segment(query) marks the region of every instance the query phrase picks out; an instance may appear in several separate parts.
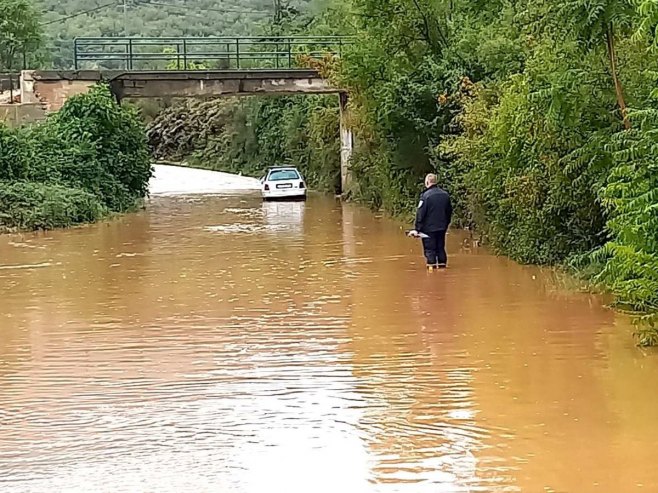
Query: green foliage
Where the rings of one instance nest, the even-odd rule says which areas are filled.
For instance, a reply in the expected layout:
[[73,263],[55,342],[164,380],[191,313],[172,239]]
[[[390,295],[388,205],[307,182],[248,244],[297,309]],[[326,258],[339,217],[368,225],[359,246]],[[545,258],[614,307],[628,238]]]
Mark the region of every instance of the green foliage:
[[40,16],[29,0],[0,0],[0,70],[7,71],[12,71],[22,66],[23,57],[39,48],[42,38],[42,29],[40,25]]
[[84,162],[77,161],[73,166],[62,169],[62,179],[68,183],[96,193],[111,210],[121,211],[132,207],[137,199],[145,196],[148,191],[148,182],[152,172],[144,127],[134,109],[118,105],[106,86],[96,86],[87,93],[71,98],[60,111],[51,118],[48,124],[55,125],[61,136],[69,142],[77,142],[82,152],[89,151],[91,159]]
[[68,227],[76,224],[97,221],[107,212],[94,194],[82,190],[55,184],[24,182],[0,182],[0,228],[5,229],[35,230]]
[[657,323],[658,304],[658,110],[653,108],[631,113],[635,128],[617,133],[608,145],[615,163],[601,192],[602,203],[608,212],[607,226],[612,239],[594,254],[594,260],[602,266],[595,279],[615,293],[617,304],[630,311],[642,313],[654,313],[646,319],[653,324]]
[[0,125],[0,164],[0,180],[15,180],[23,178],[27,175],[29,166],[25,152],[24,133],[23,131],[11,129],[3,125]]
[[577,39],[589,47],[597,46],[604,46],[607,33],[611,30],[618,32],[627,32],[632,27],[636,13],[633,0],[560,0],[540,2],[540,7],[535,10],[545,18],[539,22],[549,26],[551,34],[559,33],[569,38]]
[[73,64],[73,40],[77,37],[96,37],[129,36],[149,37],[218,36],[261,35],[276,17],[282,29],[286,28],[290,17],[299,11],[313,11],[324,0],[288,0],[278,1],[279,15],[272,0],[189,0],[127,0],[125,17],[122,2],[117,2],[113,5],[106,0],[34,0],[42,12],[45,23],[47,45],[52,67],[60,69],[71,68]]
[[658,38],[655,34],[658,23],[658,0],[639,0],[638,12],[640,17],[640,21],[634,37],[636,40],[640,40],[644,38],[649,38],[653,49],[658,48]]
[[[211,68],[210,65],[212,64],[202,61],[196,61],[192,60],[184,62],[179,59],[172,60],[167,63],[164,70],[207,70]],[[177,50],[171,47],[167,47],[163,49],[163,54],[168,55],[176,54]]]
[[202,102],[183,101],[166,109],[149,124],[148,137],[153,155],[158,159],[187,160],[195,166],[218,170],[241,173],[259,177],[267,167],[279,164],[290,164],[300,167],[311,187],[320,190],[334,192],[340,181],[338,118],[338,102],[336,96],[301,96],[281,98],[228,99]]
[[[559,263],[597,249],[596,262],[587,267],[601,284],[615,294],[620,305],[645,314],[656,313],[656,264],[655,181],[653,130],[637,119],[653,104],[657,58],[642,43],[653,34],[657,10],[653,2],[643,2],[638,13],[629,0],[582,0],[487,2],[429,2],[409,0],[351,0],[350,9],[358,41],[342,61],[337,80],[351,91],[358,149],[353,161],[354,197],[395,213],[410,207],[423,174],[433,168],[454,198],[458,222],[481,229],[497,250],[525,263]],[[635,127],[621,132],[627,106],[638,110],[630,111]],[[638,331],[643,343],[651,342],[651,331]],[[644,327],[655,318],[647,314]]]
[[[353,160],[353,175],[355,183],[350,195],[374,208],[383,208],[394,214],[407,214],[417,198],[424,174],[436,170],[435,164],[430,161],[431,153],[451,118],[450,109],[441,107],[437,99],[456,78],[450,70],[446,52],[448,31],[445,15],[448,2],[397,0],[383,2],[361,0],[352,2],[353,27],[358,40],[345,54],[336,83],[350,90],[352,122],[356,132],[356,150]],[[444,184],[449,190],[452,184]]]
[[[580,168],[574,161],[573,151],[583,146],[586,141],[581,132],[585,123],[592,131],[611,125],[611,117],[605,106],[606,101],[614,101],[613,96],[605,92],[601,80],[594,75],[585,84],[586,71],[575,62],[568,62],[575,48],[547,47],[538,51],[538,57],[527,58],[525,72],[487,90],[481,86],[461,99],[463,109],[457,121],[462,131],[456,136],[445,140],[441,147],[449,163],[462,177],[469,202],[467,209],[472,218],[487,235],[497,249],[522,262],[541,263],[557,263],[577,252],[588,251],[600,243],[603,226],[602,212],[596,200],[596,187],[603,179],[606,167],[605,156],[596,156],[597,166]],[[585,58],[579,63],[584,66],[592,62]]]
[[0,126],[0,178],[3,182],[3,200],[1,210],[0,226],[26,228],[48,228],[95,220],[107,212],[121,212],[133,208],[138,200],[146,195],[149,180],[152,172],[144,128],[135,111],[117,104],[107,87],[98,85],[88,93],[70,98],[60,112],[49,117],[45,122],[32,127],[13,129]]

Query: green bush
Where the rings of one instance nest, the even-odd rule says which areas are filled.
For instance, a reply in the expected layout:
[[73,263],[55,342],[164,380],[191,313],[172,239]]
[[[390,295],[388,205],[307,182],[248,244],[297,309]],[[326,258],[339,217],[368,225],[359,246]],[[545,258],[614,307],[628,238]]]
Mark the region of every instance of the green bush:
[[93,222],[98,220],[105,215],[106,210],[95,195],[89,192],[54,184],[23,182],[0,182],[0,227],[4,229],[37,230],[41,229],[45,230],[62,227],[68,227],[76,224]]
[[126,210],[134,206],[136,200],[145,196],[148,192],[148,184],[152,171],[146,136],[146,130],[134,108],[119,106],[105,85],[94,86],[88,93],[71,98],[46,124],[55,126],[57,134],[68,144],[78,143],[75,152],[88,157],[73,163],[69,161],[61,168],[61,181],[96,193],[110,210],[118,211]]
[[[597,201],[596,189],[602,181],[609,165],[601,154],[598,158],[599,166],[580,170],[570,161],[572,153],[588,141],[581,128],[586,121],[593,130],[612,123],[604,103],[584,91],[564,92],[562,96],[565,100],[561,109],[555,106],[546,88],[553,84],[572,85],[580,74],[567,71],[566,61],[573,57],[548,47],[540,59],[528,60],[525,73],[487,89],[480,84],[459,98],[462,108],[458,119],[460,134],[444,139],[441,149],[447,160],[447,166],[460,181],[467,199],[463,206],[467,215],[487,237],[496,250],[524,263],[553,264],[565,261],[572,255],[589,251],[602,243],[604,222],[603,213]],[[552,74],[545,71],[547,65],[551,66]]]
[[96,220],[106,212],[123,212],[135,207],[136,203],[147,194],[152,171],[144,127],[133,108],[119,106],[106,86],[100,85],[92,88],[88,93],[72,97],[61,110],[40,124],[31,127],[12,129],[0,125],[0,178],[3,182],[3,198],[0,209],[5,227],[34,229],[58,227]]
[[629,116],[634,125],[632,129],[622,131],[615,135],[608,146],[614,159],[614,164],[606,182],[600,193],[602,202],[608,212],[607,228],[611,236],[610,240],[592,256],[593,260],[599,269],[594,279],[615,294],[617,305],[634,313],[644,314],[641,319],[647,324],[638,332],[640,345],[655,345],[658,341],[658,141],[656,130],[658,126],[658,110],[648,109],[643,111],[631,112]]
[[28,173],[28,145],[25,140],[24,132],[20,130],[12,129],[0,123],[0,180],[11,180],[24,179]]

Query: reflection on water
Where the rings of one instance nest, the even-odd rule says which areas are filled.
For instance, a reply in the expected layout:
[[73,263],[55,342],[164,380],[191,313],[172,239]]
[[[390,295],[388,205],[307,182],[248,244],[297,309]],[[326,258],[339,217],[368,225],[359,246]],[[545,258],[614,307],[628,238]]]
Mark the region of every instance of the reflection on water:
[[301,235],[303,233],[305,202],[297,201],[264,201],[262,204],[262,210],[264,221],[270,231],[283,231],[290,234]]
[[240,233],[249,234],[260,234],[264,233],[279,234],[283,233],[299,235],[303,234],[303,224],[305,203],[298,201],[287,201],[269,202],[263,201],[261,209],[246,206],[242,208],[230,207],[223,209],[225,223],[217,225],[208,226],[204,229],[210,232],[230,234]]
[[356,207],[312,196],[307,203],[262,203],[258,195],[155,198],[146,212],[101,225],[68,231],[0,238],[0,492],[337,492],[621,492],[658,490],[653,458],[658,404],[653,398],[658,361],[633,348],[626,321],[604,308],[596,297],[556,289],[548,275],[472,248],[460,233],[450,234],[451,269],[428,275],[423,269],[418,243],[403,236],[398,225]]

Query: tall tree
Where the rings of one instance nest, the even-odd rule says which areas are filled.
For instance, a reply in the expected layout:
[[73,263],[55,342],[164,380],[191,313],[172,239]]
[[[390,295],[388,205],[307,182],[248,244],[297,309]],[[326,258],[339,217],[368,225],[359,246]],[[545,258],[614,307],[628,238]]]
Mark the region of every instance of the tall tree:
[[[0,69],[10,72],[14,71],[20,66],[27,55],[38,48],[41,42],[41,34],[40,17],[29,0],[0,0]],[[10,96],[13,101],[13,84],[10,88]]]
[[557,9],[557,15],[552,16],[553,21],[557,22],[568,21],[562,23],[562,29],[567,28],[569,37],[574,37],[588,48],[595,50],[601,47],[605,46],[610,72],[618,105],[625,128],[631,128],[627,113],[626,100],[623,87],[619,75],[618,58],[616,46],[616,41],[619,35],[629,33],[633,22],[633,17],[636,12],[632,0],[559,0],[555,2],[551,1],[552,7]]

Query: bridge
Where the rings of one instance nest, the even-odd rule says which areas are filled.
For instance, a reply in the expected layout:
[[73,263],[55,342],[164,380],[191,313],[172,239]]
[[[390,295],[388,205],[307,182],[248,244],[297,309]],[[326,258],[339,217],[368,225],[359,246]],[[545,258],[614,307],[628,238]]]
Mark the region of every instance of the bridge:
[[74,70],[24,71],[22,90],[24,98],[41,100],[48,110],[58,110],[69,95],[84,91],[91,85],[101,81],[108,82],[118,99],[152,97],[209,97],[225,95],[317,93],[341,93],[340,88],[335,88],[312,67],[320,62],[330,63],[341,56],[345,47],[350,44],[350,38],[338,36],[267,37],[149,38],[78,38],[74,40],[73,55]]
[[328,55],[340,57],[345,47],[351,43],[351,38],[340,36],[274,36],[270,37],[224,37],[182,38],[168,37],[148,38],[144,37],[112,38],[75,38],[73,58],[75,70],[100,68],[109,69],[142,70],[167,70],[254,69],[287,69],[304,68],[303,60],[308,58],[317,59]]
[[47,111],[57,111],[70,96],[88,91],[89,87],[99,82],[107,82],[117,99],[191,97],[208,98],[225,96],[313,94],[337,94],[340,107],[341,163],[342,186],[345,191],[349,178],[349,164],[353,147],[353,135],[347,124],[347,95],[345,91],[333,86],[314,66],[333,62],[350,43],[350,38],[338,36],[263,36],[259,37],[157,38],[78,38],[74,40],[73,70],[23,71],[21,78],[21,94],[23,103],[42,104]]

